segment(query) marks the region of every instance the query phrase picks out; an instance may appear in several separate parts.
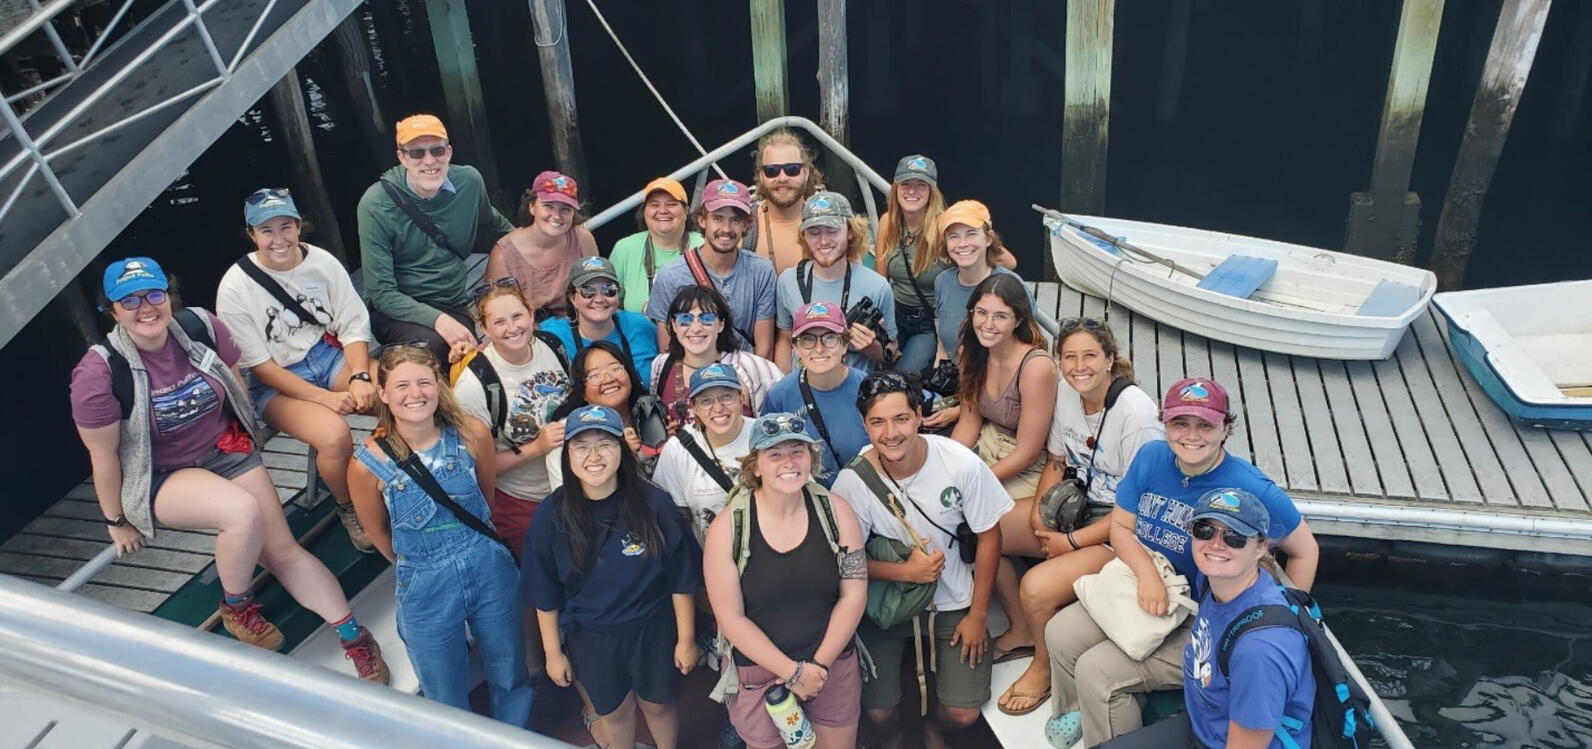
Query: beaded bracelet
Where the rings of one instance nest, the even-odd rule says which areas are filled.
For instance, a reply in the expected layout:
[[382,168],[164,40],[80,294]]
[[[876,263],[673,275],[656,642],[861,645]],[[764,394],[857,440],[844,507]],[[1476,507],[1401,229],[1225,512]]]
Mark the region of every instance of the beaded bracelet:
[[788,678],[787,683],[794,684],[798,682],[804,669],[804,662],[798,660],[794,669],[790,677]]

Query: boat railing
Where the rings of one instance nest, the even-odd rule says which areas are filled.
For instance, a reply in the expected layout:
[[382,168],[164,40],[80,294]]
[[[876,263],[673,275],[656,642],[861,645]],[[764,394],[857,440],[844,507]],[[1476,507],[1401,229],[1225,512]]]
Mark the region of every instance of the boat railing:
[[441,746],[489,749],[513,747],[550,748],[568,744],[481,716],[176,624],[5,575],[0,579],[0,681],[37,695],[91,708],[95,713],[194,747],[300,747]]
[[[223,58],[202,15],[224,0],[179,0],[183,11],[174,24],[97,85],[61,117],[52,121],[39,132],[29,132],[15,105],[23,100],[56,90],[81,78],[101,55],[136,0],[124,0],[110,22],[80,58],[73,55],[52,25],[53,19],[85,0],[56,0],[43,4],[33,3],[35,9],[0,37],[0,56],[40,31],[46,36],[66,72],[15,93],[0,95],[0,117],[19,146],[18,152],[0,167],[0,181],[5,179],[25,163],[32,163],[0,206],[0,221],[4,218],[36,176],[42,178],[70,218],[81,216],[80,208],[59,180],[51,162],[136,122],[227,82],[236,70],[278,1],[267,0],[259,10],[247,35],[230,60]],[[58,137],[121,85],[136,70],[190,29],[199,36],[217,74],[183,91],[159,101],[140,105],[140,109],[66,144],[55,144]],[[150,18],[166,11],[163,5]]]

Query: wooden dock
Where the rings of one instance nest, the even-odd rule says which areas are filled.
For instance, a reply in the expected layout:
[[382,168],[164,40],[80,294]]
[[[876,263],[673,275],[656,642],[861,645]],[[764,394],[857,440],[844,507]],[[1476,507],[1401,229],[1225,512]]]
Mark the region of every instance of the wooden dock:
[[[1296,498],[1317,533],[1592,556],[1589,538],[1544,538],[1510,529],[1547,520],[1592,525],[1592,434],[1518,426],[1493,404],[1447,347],[1445,326],[1434,310],[1417,318],[1390,359],[1375,362],[1322,360],[1263,352],[1203,338],[1114,306],[1109,321],[1142,386],[1157,396],[1183,376],[1210,376],[1227,387],[1238,420],[1227,448],[1257,465]],[[1034,284],[1037,305],[1060,320],[1074,316],[1105,316],[1105,302],[1054,282]],[[1445,527],[1440,516],[1487,517],[1494,530]],[[1357,517],[1378,516],[1380,520],[1334,521],[1335,510],[1353,507]]]

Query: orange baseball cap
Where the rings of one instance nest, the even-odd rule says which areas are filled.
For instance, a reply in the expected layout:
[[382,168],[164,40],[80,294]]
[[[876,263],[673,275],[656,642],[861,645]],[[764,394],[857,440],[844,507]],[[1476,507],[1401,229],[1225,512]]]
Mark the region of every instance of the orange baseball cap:
[[681,203],[688,203],[686,191],[680,182],[666,177],[659,177],[649,182],[645,187],[643,193],[644,198],[656,191],[663,191]]
[[939,216],[938,231],[943,234],[951,225],[958,223],[977,228],[981,228],[987,225],[993,225],[988,208],[980,202],[975,200],[962,200],[951,205]]
[[443,123],[437,117],[427,114],[418,114],[406,118],[398,122],[396,129],[396,144],[401,146],[419,137],[430,136],[447,139],[448,135]]

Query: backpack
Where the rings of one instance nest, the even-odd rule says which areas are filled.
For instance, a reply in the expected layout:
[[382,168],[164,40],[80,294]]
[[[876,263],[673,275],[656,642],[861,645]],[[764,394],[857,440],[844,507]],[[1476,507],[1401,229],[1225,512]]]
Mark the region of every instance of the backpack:
[[[1370,698],[1350,675],[1328,633],[1318,603],[1309,593],[1279,585],[1289,605],[1258,605],[1240,614],[1222,637],[1217,650],[1217,661],[1223,675],[1227,675],[1233,647],[1241,636],[1254,630],[1273,627],[1295,628],[1305,636],[1316,683],[1316,690],[1312,711],[1312,746],[1321,749],[1344,749],[1368,746],[1376,728],[1370,713]],[[1285,729],[1301,727],[1293,719],[1285,717],[1284,724],[1275,731],[1283,746],[1291,749],[1297,746]]]
[[[508,397],[503,391],[501,379],[489,360],[477,349],[469,352],[460,360],[451,365],[449,372],[449,386],[455,386],[466,370],[474,372],[484,392],[487,408],[491,418],[489,425],[495,441],[508,419]],[[533,335],[547,345],[557,358],[561,369],[568,373],[570,365],[562,349],[562,344],[556,336],[546,331],[536,330]]]
[[[111,392],[121,406],[121,420],[130,419],[134,400],[134,383],[129,361],[111,345],[108,335],[99,344],[106,352],[106,362],[110,370]],[[173,309],[173,317],[187,336],[194,342],[210,349],[215,350],[214,339],[209,320],[188,308]]]

